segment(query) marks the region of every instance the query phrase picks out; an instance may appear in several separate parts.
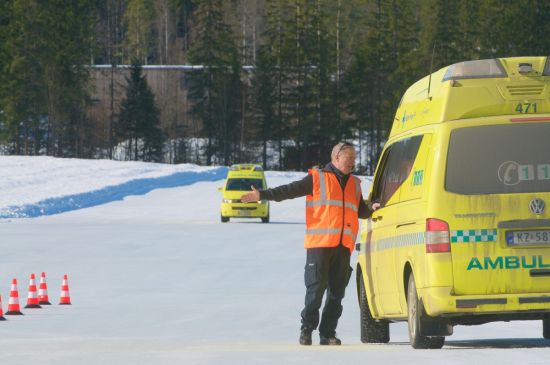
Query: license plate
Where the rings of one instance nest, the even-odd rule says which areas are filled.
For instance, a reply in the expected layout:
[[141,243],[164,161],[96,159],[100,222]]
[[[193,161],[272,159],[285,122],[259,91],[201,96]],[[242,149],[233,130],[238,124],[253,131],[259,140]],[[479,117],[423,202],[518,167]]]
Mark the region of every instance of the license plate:
[[516,246],[529,245],[550,244],[550,230],[531,230],[529,231],[508,231],[506,234],[506,238],[508,245]]
[[249,216],[251,215],[251,211],[245,210],[240,210],[239,213],[240,216]]

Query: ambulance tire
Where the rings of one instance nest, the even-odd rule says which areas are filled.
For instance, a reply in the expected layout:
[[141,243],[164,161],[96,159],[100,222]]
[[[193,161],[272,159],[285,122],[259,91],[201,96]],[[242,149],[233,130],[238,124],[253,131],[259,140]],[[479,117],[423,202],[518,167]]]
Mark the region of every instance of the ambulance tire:
[[388,343],[390,339],[389,326],[389,322],[384,320],[376,321],[371,315],[366,293],[365,286],[361,274],[359,281],[359,292],[360,318],[361,341],[364,343]]
[[265,217],[262,217],[261,219],[263,224],[264,223],[269,223],[270,219],[269,215]]
[[541,322],[543,322],[543,338],[546,339],[550,339],[550,319],[545,319]]
[[413,274],[411,273],[408,284],[407,307],[408,305],[408,329],[411,346],[416,349],[439,349],[443,347],[446,338],[442,336],[424,336],[421,334],[422,322],[426,315],[422,304],[418,297]]
[[230,218],[228,217],[221,216],[221,222],[224,223],[230,222],[229,221]]

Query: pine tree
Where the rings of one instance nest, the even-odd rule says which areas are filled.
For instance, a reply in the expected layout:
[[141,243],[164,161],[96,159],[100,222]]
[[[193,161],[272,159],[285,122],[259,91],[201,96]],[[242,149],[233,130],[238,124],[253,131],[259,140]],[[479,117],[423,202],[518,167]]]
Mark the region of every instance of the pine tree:
[[[340,87],[339,83],[340,71],[337,64],[337,50],[335,46],[337,41],[338,13],[342,9],[341,1],[337,2],[316,0],[313,16],[313,27],[315,46],[316,63],[314,87],[317,91],[316,93],[315,112],[319,130],[317,140],[319,146],[316,161],[317,165],[326,164],[329,160],[332,146],[347,136],[351,136],[349,126],[342,123],[340,109]],[[334,4],[336,8],[329,6]]]
[[480,16],[483,20],[480,27],[482,36],[481,41],[482,55],[487,58],[538,55],[544,55],[548,53],[548,38],[545,33],[550,27],[548,20],[550,13],[550,4],[546,1],[540,0],[528,0],[519,2],[509,1],[485,0],[480,6]]
[[142,68],[139,64],[134,63],[131,68],[130,77],[126,78],[127,83],[126,98],[122,101],[120,114],[117,126],[117,139],[118,143],[127,142],[127,150],[126,154],[131,160],[135,160],[161,162],[163,158],[163,136],[159,124],[159,111],[155,104],[154,96],[145,78],[142,74]]
[[287,130],[287,88],[289,77],[288,73],[291,55],[287,50],[288,34],[286,30],[288,23],[289,5],[287,0],[268,0],[265,18],[264,45],[260,47],[253,82],[254,91],[253,98],[255,127],[262,145],[262,161],[265,168],[267,163],[267,142],[271,139],[277,143],[278,157],[278,168],[283,170],[283,140]]
[[207,165],[211,164],[216,156],[220,157],[225,165],[230,164],[238,147],[240,132],[239,124],[241,107],[241,70],[232,30],[223,20],[222,0],[204,0],[195,11],[196,21],[195,36],[189,56],[190,61],[195,65],[199,65],[203,68],[190,76],[190,88],[188,96],[193,105],[191,113],[202,122],[203,128],[202,133],[208,138],[205,151]]
[[130,60],[138,60],[144,64],[148,64],[148,60],[152,57],[154,40],[153,27],[155,12],[153,0],[128,0],[128,4],[124,16],[126,27],[125,41],[127,50],[127,55]]
[[371,11],[368,20],[366,45],[364,59],[369,75],[368,93],[364,101],[370,109],[367,140],[371,147],[368,159],[371,166],[377,161],[382,149],[382,144],[384,140],[393,116],[390,106],[393,95],[390,79],[392,73],[396,67],[395,50],[392,46],[393,35],[391,25],[391,13],[392,9],[390,0],[376,0],[371,3]]
[[53,31],[46,34],[48,43],[47,50],[52,53],[46,55],[45,65],[48,90],[48,104],[51,105],[48,118],[51,119],[55,137],[54,154],[61,156],[74,157],[87,157],[91,154],[88,145],[88,137],[91,131],[87,129],[86,114],[86,108],[89,98],[89,71],[86,65],[90,62],[91,52],[93,45],[93,31],[97,16],[98,7],[96,2],[92,0],[81,0],[73,2],[68,7],[65,0],[50,0],[50,4],[44,4],[43,9],[47,22],[47,27]]
[[13,147],[12,151],[16,154],[38,154],[43,144],[42,138],[44,131],[42,121],[47,112],[46,103],[44,72],[44,63],[40,61],[44,54],[43,44],[45,40],[43,36],[45,29],[44,21],[40,16],[40,4],[14,0],[5,5],[11,17],[4,20],[3,36],[5,41],[4,48],[7,57],[2,59],[6,62],[3,68],[5,81],[2,85],[4,92],[2,111],[5,119],[7,133]]
[[479,59],[480,55],[481,46],[480,42],[481,32],[480,33],[481,25],[479,0],[462,0],[459,5],[460,9],[459,15],[460,19],[460,25],[461,37],[459,47],[460,52],[464,60],[472,60]]
[[550,47],[550,37],[548,37],[550,30],[550,3],[546,0],[535,0],[534,5],[535,15],[532,24],[531,24],[530,50],[528,54],[537,56],[548,55]]
[[431,65],[433,56],[433,72],[442,67],[465,60],[463,55],[460,52],[462,42],[459,15],[459,0],[427,0],[423,2],[422,15],[424,27],[421,42],[424,56],[423,61],[425,65]]
[[88,71],[85,65],[89,62],[92,45],[92,35],[96,12],[95,2],[91,0],[83,0],[72,2],[68,7],[63,0],[38,1],[34,0],[13,0],[8,4],[11,17],[6,29],[6,46],[5,50],[9,53],[5,70],[6,86],[11,91],[4,99],[5,120],[14,146],[14,153],[23,154],[34,154],[43,153],[59,156],[82,156],[85,152],[86,138],[85,109],[88,96]]
[[267,163],[267,153],[268,141],[277,136],[277,123],[280,119],[277,115],[276,109],[277,101],[277,70],[274,61],[269,52],[269,47],[265,46],[260,49],[253,79],[253,112],[252,116],[254,121],[253,125],[255,137],[261,142],[262,148],[262,164],[265,170],[268,168]]
[[177,0],[177,19],[176,26],[177,30],[176,32],[177,38],[181,38],[183,43],[182,48],[183,55],[186,56],[189,49],[191,40],[192,25],[192,16],[197,7],[197,3],[196,0]]
[[288,122],[292,127],[290,134],[296,145],[294,154],[297,155],[297,166],[291,166],[303,170],[320,163],[320,153],[322,133],[326,130],[323,125],[324,119],[322,120],[326,100],[322,100],[330,89],[326,81],[328,73],[327,59],[322,60],[323,54],[326,50],[325,36],[320,30],[322,19],[322,7],[319,1],[309,0],[297,0],[288,8],[292,9],[291,16],[287,19],[283,54],[288,55],[285,59],[287,63],[287,74],[290,82],[287,84],[286,95],[288,102]]
[[11,4],[7,1],[0,3],[0,144],[5,144],[9,139],[9,135],[4,106],[6,95],[9,93],[5,86],[6,86],[8,79],[6,69],[8,63],[9,65],[9,55],[7,41],[7,37],[11,16]]
[[[308,99],[312,90],[308,90],[311,68],[307,61],[305,46],[308,42],[305,38],[308,18],[307,19],[305,4],[307,0],[295,0],[288,3],[285,10],[287,16],[283,20],[282,28],[284,33],[282,53],[283,67],[289,82],[284,85],[284,91],[287,107],[285,114],[286,122],[291,127],[286,135],[295,142],[295,148],[286,148],[286,167],[304,169],[309,138],[309,134],[313,131],[309,120]],[[297,161],[297,165],[289,160]]]
[[410,85],[425,75],[429,71],[425,68],[425,64],[420,63],[421,55],[420,40],[419,36],[420,32],[419,13],[419,2],[408,0],[392,0],[391,4],[392,8],[391,17],[391,31],[392,37],[391,47],[392,69],[390,79],[392,91],[389,108],[392,112],[396,109],[403,94]]
[[[368,54],[368,49],[364,46],[355,49],[352,62],[346,71],[343,81],[346,98],[346,102],[345,106],[347,123],[354,126],[359,131],[358,135],[360,144],[358,153],[360,170],[361,172],[364,166],[366,174],[373,174],[373,160],[375,152],[373,147],[375,141],[370,137],[375,135],[375,123],[374,125],[372,86],[374,83],[374,75],[369,65]],[[366,145],[372,147],[367,152],[367,161],[363,161],[362,141],[367,138]]]
[[39,154],[44,149],[47,154],[62,156],[82,156],[86,142],[85,117],[86,101],[88,97],[87,84],[89,76],[85,65],[89,62],[92,43],[92,34],[96,11],[95,2],[88,0],[80,0],[68,6],[61,0],[38,1],[34,0],[13,0],[8,4],[11,17],[5,30],[6,40],[7,63],[5,68],[6,84],[10,92],[4,99],[4,110],[8,130],[14,143],[14,152],[20,154]]

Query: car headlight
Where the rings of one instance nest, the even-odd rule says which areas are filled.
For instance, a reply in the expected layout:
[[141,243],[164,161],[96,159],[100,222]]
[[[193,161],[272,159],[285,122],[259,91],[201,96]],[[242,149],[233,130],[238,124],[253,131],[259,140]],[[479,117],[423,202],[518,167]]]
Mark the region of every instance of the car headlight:
[[233,203],[233,200],[231,199],[222,199],[222,202],[225,203]]

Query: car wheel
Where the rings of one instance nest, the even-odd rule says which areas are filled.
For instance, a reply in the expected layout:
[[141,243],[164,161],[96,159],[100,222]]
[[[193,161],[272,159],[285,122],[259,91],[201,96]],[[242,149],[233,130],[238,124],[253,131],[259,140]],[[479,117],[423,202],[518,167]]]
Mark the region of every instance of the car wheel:
[[444,345],[445,337],[441,336],[422,336],[422,322],[426,315],[423,308],[421,301],[419,300],[413,274],[411,273],[408,284],[407,296],[408,316],[408,329],[411,346],[416,349],[439,349]]
[[269,214],[267,217],[262,217],[262,219],[261,217],[262,223],[269,223],[270,219]]
[[229,217],[227,217],[221,216],[221,222],[224,223],[229,222]]
[[550,319],[545,319],[541,322],[543,322],[543,338],[546,339],[550,339]]
[[388,343],[390,339],[389,322],[384,320],[376,321],[371,314],[366,294],[366,291],[362,275],[360,275],[359,282],[359,289],[358,296],[359,294],[360,317],[360,325],[361,341],[364,343]]

